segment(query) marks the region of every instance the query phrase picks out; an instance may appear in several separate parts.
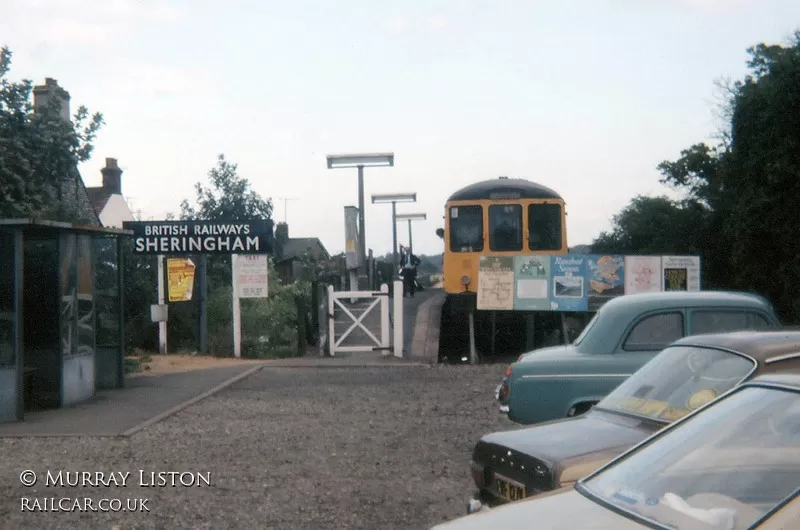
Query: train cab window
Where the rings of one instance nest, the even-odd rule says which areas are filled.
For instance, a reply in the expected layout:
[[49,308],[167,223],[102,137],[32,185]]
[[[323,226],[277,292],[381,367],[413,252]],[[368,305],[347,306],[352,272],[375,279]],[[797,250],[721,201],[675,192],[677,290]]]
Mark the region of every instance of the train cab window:
[[451,206],[449,212],[450,251],[455,252],[479,252],[483,250],[483,243],[484,239],[483,228],[483,213],[482,206],[476,205],[469,206]]
[[489,245],[491,250],[500,252],[509,251],[521,251],[523,246],[522,213],[522,209],[521,205],[515,204],[506,204],[504,205],[493,205],[489,206]]
[[560,204],[531,204],[528,208],[529,230],[529,249],[536,251],[554,251],[561,250],[562,246],[562,212]]

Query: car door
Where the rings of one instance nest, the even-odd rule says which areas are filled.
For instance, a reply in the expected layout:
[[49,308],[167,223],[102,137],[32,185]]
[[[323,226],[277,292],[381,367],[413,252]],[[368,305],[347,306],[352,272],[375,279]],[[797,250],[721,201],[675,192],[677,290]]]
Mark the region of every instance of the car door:
[[625,373],[633,373],[643,366],[668,345],[686,335],[686,327],[685,310],[681,308],[672,308],[643,314],[634,320],[623,335],[614,355],[619,369]]

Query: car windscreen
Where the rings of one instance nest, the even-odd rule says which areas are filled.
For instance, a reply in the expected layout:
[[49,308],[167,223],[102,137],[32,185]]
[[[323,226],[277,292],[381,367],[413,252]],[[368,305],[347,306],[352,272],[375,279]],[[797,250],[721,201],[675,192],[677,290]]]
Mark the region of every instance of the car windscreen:
[[598,404],[597,408],[644,416],[658,421],[671,422],[679,419],[727,391],[743,380],[755,368],[755,363],[749,358],[724,350],[690,346],[673,346],[665,349],[621,384]]
[[641,517],[670,528],[713,530],[736,530],[750,528],[787,500],[796,496],[800,482],[800,393],[786,389],[758,387],[743,387],[737,391],[609,465],[598,473],[579,483],[577,488],[591,499],[613,505],[633,518]]

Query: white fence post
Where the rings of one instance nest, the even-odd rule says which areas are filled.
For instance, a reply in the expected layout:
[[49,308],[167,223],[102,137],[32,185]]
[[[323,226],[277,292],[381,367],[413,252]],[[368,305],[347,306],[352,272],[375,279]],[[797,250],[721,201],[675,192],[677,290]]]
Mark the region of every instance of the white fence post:
[[335,353],[335,321],[334,314],[335,316],[334,303],[334,287],[330,284],[328,287],[328,310],[329,332],[329,354],[333,357]]
[[382,293],[380,302],[381,322],[381,348],[385,348],[382,352],[383,355],[387,355],[391,342],[391,336],[390,338],[391,328],[389,310],[390,309],[389,300],[389,290],[388,285],[384,283],[380,287],[380,292]]
[[393,284],[393,304],[394,322],[393,345],[393,352],[395,357],[403,358],[403,297],[404,292],[403,287],[403,282],[395,280]]

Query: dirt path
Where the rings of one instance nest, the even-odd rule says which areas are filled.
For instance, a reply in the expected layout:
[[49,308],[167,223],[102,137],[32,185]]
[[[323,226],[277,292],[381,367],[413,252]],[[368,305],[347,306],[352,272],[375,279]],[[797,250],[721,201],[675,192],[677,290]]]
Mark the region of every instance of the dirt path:
[[142,377],[215,368],[239,365],[256,364],[263,361],[257,360],[234,358],[220,358],[209,356],[178,354],[152,354],[139,357],[132,357],[128,359],[137,359],[141,363],[142,371],[130,373],[125,377]]

